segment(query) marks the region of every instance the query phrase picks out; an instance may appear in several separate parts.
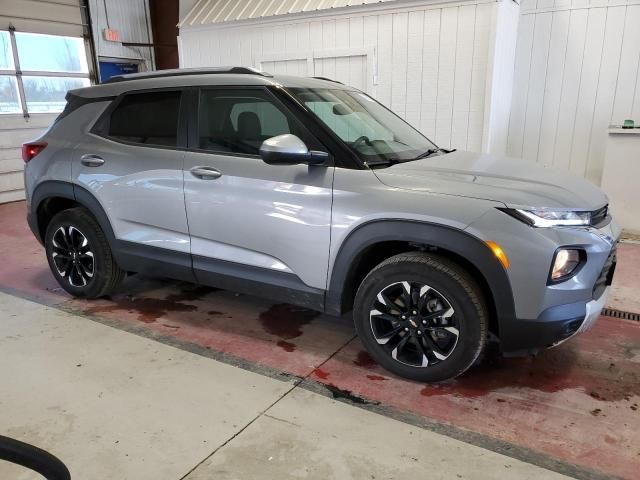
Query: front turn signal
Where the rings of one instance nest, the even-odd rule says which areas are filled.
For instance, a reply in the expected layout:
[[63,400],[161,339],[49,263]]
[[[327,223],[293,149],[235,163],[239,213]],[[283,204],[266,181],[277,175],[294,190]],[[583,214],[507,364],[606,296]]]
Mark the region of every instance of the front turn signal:
[[508,269],[510,264],[509,260],[506,254],[502,248],[496,243],[492,241],[485,241],[486,245],[490,248],[496,258],[498,259],[505,269]]

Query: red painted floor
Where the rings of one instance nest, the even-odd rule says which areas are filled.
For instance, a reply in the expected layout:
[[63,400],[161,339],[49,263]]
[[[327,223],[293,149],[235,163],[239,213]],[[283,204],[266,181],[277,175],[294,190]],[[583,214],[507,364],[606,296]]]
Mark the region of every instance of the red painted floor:
[[[570,463],[629,479],[638,478],[640,457],[640,323],[603,317],[591,331],[535,358],[504,359],[490,352],[484,362],[455,381],[436,386],[427,386],[393,377],[376,365],[361,348],[348,319],[337,319],[287,305],[274,305],[256,298],[189,284],[134,276],[127,279],[121,293],[108,300],[81,301],[70,298],[59,287],[49,272],[42,248],[32,236],[24,220],[25,208],[23,203],[0,205],[0,248],[4,266],[0,274],[0,289],[53,305],[61,305],[87,315],[105,317],[124,327],[133,325],[296,375],[305,376],[395,408],[531,449]],[[634,304],[639,287],[640,245],[622,244],[619,249],[619,261],[612,307]]]

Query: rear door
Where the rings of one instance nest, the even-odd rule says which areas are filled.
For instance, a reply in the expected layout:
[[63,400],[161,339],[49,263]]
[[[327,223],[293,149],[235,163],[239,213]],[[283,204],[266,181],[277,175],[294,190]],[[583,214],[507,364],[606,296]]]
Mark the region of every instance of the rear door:
[[[310,300],[321,306],[321,295],[326,286],[332,197],[333,167],[300,165],[276,166],[264,164],[259,155],[259,147],[266,138],[290,132],[302,138],[310,149],[326,150],[279,100],[264,88],[243,88],[219,87],[200,90],[197,127],[191,130],[189,150],[186,154],[184,170],[185,200],[191,238],[191,247],[194,269],[201,282],[215,283],[216,277],[240,277],[289,290],[303,305]],[[296,298],[287,298],[291,302],[296,303]],[[268,296],[279,297],[273,291]],[[243,285],[235,285],[240,291]]]
[[75,183],[89,191],[98,201],[105,210],[117,240],[137,247],[138,253],[145,255],[157,247],[181,253],[189,263],[189,240],[182,185],[182,170],[184,151],[180,149],[186,142],[184,133],[180,133],[179,124],[181,101],[183,93],[180,89],[171,89],[128,93],[115,100],[103,115],[91,133],[76,148],[72,165],[72,175]]

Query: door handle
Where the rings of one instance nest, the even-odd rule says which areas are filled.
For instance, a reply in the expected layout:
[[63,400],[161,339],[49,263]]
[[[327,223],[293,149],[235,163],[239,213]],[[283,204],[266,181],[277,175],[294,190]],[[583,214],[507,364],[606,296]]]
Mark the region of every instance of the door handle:
[[223,175],[220,171],[212,167],[202,166],[197,166],[199,167],[194,167],[190,169],[191,174],[198,178],[206,180],[212,180],[220,178]]
[[88,167],[97,167],[102,165],[105,163],[104,159],[97,155],[91,154],[84,154],[86,155],[82,155],[80,160],[82,164]]

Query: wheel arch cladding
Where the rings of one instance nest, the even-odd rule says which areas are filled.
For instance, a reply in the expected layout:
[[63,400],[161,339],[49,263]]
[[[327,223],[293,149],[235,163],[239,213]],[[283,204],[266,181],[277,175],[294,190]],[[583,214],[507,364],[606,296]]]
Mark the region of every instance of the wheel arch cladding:
[[108,242],[112,245],[115,237],[107,216],[101,205],[93,195],[85,189],[74,184],[58,181],[46,181],[36,187],[33,194],[31,204],[31,212],[28,212],[28,221],[38,240],[42,243],[48,222],[57,213],[68,208],[83,207],[94,217],[107,237]]
[[358,267],[366,263],[367,254],[373,252],[375,264],[403,251],[417,250],[421,247],[436,248],[441,253],[467,268],[489,297],[487,301],[490,308],[490,315],[495,316],[497,330],[501,330],[501,325],[515,318],[515,307],[510,282],[506,271],[487,246],[479,239],[463,231],[450,227],[422,222],[402,220],[379,220],[363,224],[350,233],[341,245],[334,262],[325,304],[325,312],[338,315],[348,310],[348,299],[354,294],[362,278],[370,269],[363,273]]

